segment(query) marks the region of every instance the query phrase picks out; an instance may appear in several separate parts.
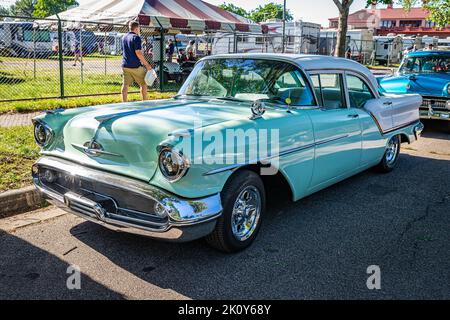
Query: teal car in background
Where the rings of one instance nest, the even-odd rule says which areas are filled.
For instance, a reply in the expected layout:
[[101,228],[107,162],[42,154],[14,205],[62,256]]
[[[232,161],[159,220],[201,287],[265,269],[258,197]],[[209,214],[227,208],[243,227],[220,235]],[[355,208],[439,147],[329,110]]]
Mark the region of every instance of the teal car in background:
[[423,104],[420,109],[421,118],[426,119],[432,119],[446,121],[450,130],[450,51],[418,51],[409,54],[405,57],[397,73],[393,76],[380,79],[380,86],[383,92],[396,94],[415,93],[419,94],[423,96]]
[[41,157],[32,168],[34,183],[46,198],[63,209],[109,228],[171,241],[188,241],[204,237],[213,247],[226,252],[236,252],[249,246],[257,235],[266,212],[265,205],[274,188],[281,188],[296,201],[369,168],[375,167],[382,172],[389,172],[397,165],[402,142],[413,143],[424,128],[420,122],[418,109],[422,101],[420,95],[397,96],[380,96],[377,82],[368,69],[353,61],[324,56],[265,54],[213,55],[199,61],[177,96],[171,99],[88,107],[76,109],[50,111],[35,118],[35,139],[41,147]]

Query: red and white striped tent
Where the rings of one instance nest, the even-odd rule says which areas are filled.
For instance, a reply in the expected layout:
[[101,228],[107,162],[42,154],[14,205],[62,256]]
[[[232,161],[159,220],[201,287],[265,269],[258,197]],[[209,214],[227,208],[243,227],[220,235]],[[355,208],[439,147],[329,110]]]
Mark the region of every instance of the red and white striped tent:
[[[201,32],[209,30],[226,31],[253,32],[262,33],[262,26],[250,20],[243,17],[227,11],[201,0],[92,0],[87,3],[60,13],[59,14],[60,19],[69,21],[113,23],[118,24],[125,24],[131,20],[138,20],[141,24],[159,29],[162,28],[169,30],[179,30],[195,32]],[[56,18],[55,15],[50,18]]]

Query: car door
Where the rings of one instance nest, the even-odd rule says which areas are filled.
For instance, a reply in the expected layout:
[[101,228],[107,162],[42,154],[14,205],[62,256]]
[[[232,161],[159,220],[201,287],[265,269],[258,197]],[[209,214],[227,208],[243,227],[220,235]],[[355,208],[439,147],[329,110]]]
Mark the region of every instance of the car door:
[[314,130],[315,144],[315,158],[313,174],[310,185],[311,189],[323,187],[324,184],[330,184],[334,181],[345,175],[355,171],[360,167],[361,151],[361,128],[359,119],[360,115],[359,111],[348,107],[348,100],[345,87],[344,73],[340,71],[318,71],[320,72],[310,74],[321,108],[309,111]]
[[[348,70],[345,75],[349,99],[349,110],[358,115],[361,126],[362,134],[361,132],[362,139],[361,166],[370,165],[379,160],[384,151],[384,144],[380,142],[380,132],[376,122],[369,112],[363,109],[367,102],[373,99],[377,99],[380,100],[376,93],[361,76]],[[390,107],[389,102],[382,106],[389,109]]]

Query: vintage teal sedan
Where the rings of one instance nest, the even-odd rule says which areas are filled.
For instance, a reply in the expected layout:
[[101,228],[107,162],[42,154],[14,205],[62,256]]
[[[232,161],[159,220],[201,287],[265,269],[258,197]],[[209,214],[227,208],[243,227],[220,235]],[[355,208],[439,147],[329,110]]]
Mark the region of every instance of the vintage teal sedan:
[[389,172],[397,165],[402,142],[411,143],[418,139],[423,127],[419,120],[420,95],[380,96],[376,79],[365,67],[353,61],[323,56],[264,54],[218,55],[200,60],[178,94],[173,99],[108,105],[46,112],[34,119],[36,141],[41,147],[42,156],[32,167],[34,183],[47,199],[68,211],[114,230],[125,231],[171,241],[188,241],[204,237],[214,247],[227,253],[245,249],[255,240],[266,212],[265,205],[274,185],[285,186],[292,199],[296,201],[369,168],[375,167],[381,172]]

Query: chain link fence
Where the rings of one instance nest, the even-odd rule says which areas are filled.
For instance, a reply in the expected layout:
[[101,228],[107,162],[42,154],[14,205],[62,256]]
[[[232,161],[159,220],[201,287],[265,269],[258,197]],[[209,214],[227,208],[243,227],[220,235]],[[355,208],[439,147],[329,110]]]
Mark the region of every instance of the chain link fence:
[[[126,25],[110,24],[90,22],[72,22],[59,20],[40,19],[0,16],[0,102],[18,100],[38,99],[117,94],[121,93],[122,77],[122,38],[128,30]],[[206,32],[202,34],[188,34],[186,30],[178,30],[176,34],[164,33],[153,27],[141,26],[141,34],[144,56],[155,69],[159,76],[150,90],[167,91],[177,91],[188,76],[199,58],[209,55],[233,53],[280,53],[333,55],[337,37],[322,37],[318,32],[300,35],[288,35],[283,38],[280,34],[266,34],[231,32]],[[388,57],[387,62],[398,61],[401,57],[393,47],[402,46],[389,42],[378,45],[376,41],[353,40],[348,37],[347,46],[349,50],[347,57],[364,64],[373,64]],[[139,92],[136,85],[129,92]],[[383,57],[377,57],[378,51],[383,51]],[[187,53],[188,46],[195,49]]]
[[[66,21],[9,17],[1,16],[0,21],[0,101],[5,101],[50,98],[58,98],[84,96],[114,94],[121,93],[122,77],[122,37],[127,31],[127,25],[120,25],[93,23],[74,23]],[[141,31],[145,56],[157,71],[161,62],[161,38],[153,28],[142,27]],[[175,90],[178,85],[170,86],[170,81],[166,81],[166,87],[157,79],[151,89],[158,90]],[[138,92],[136,85],[130,92]],[[164,49],[162,54],[164,58]]]

